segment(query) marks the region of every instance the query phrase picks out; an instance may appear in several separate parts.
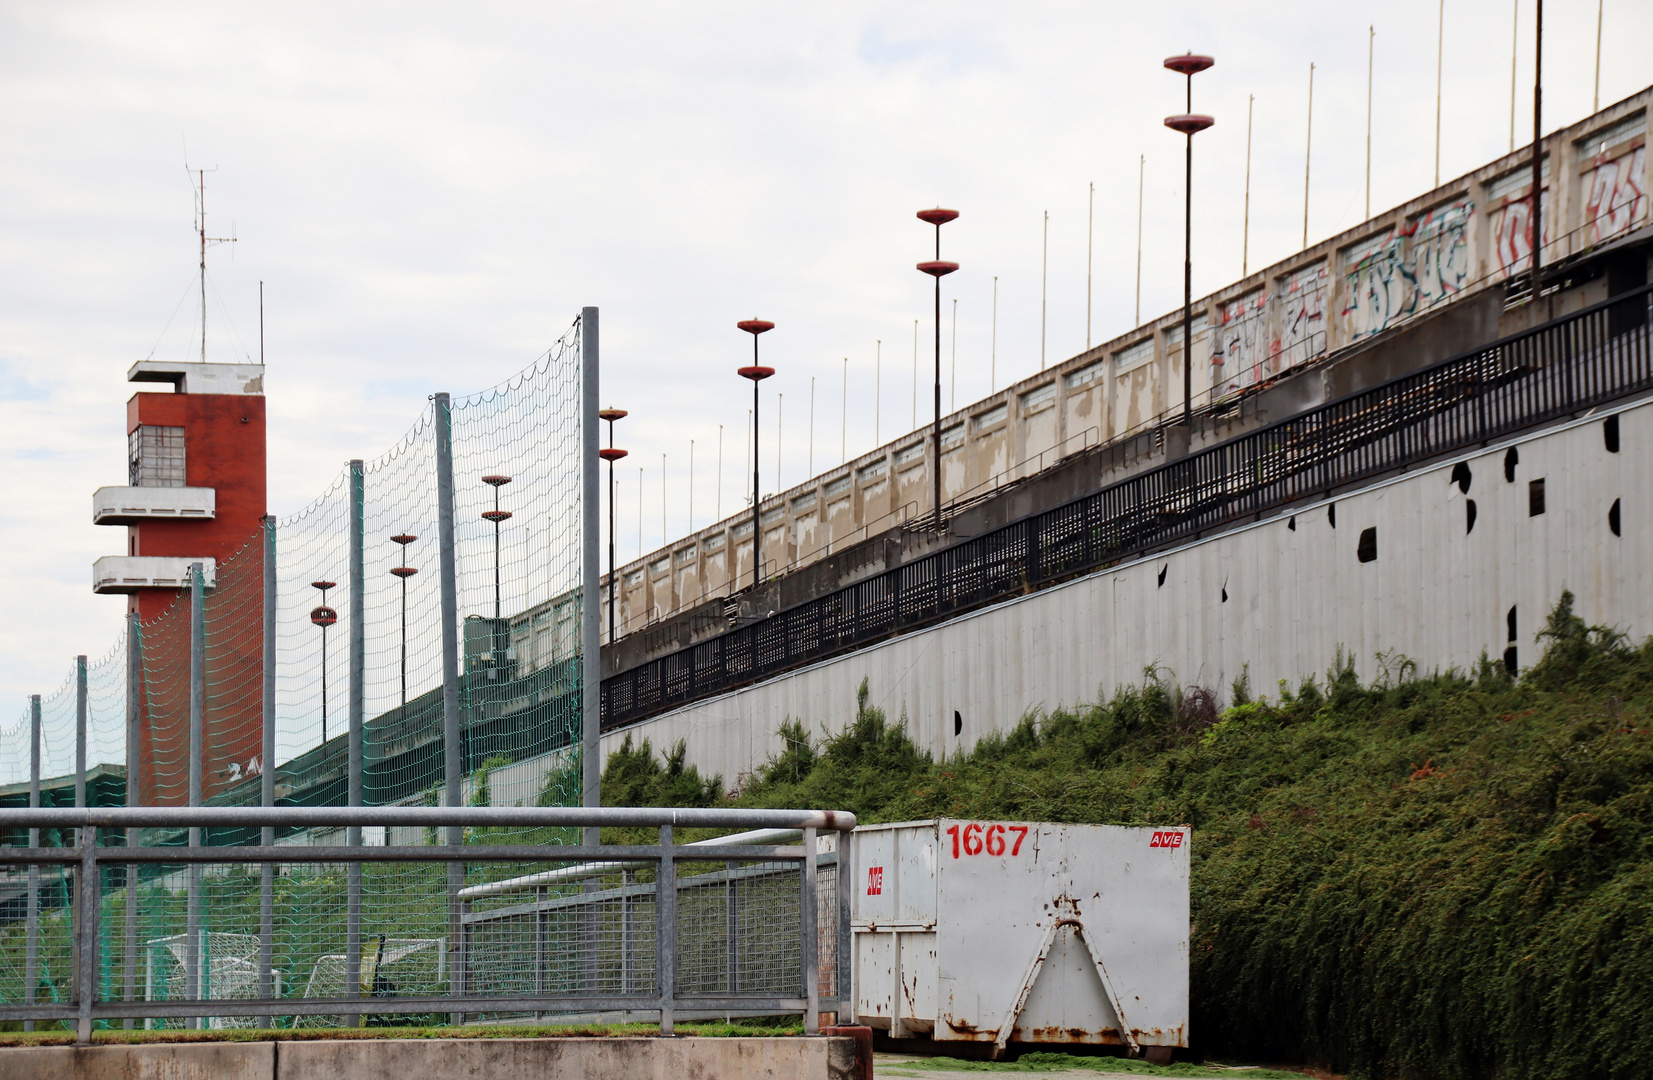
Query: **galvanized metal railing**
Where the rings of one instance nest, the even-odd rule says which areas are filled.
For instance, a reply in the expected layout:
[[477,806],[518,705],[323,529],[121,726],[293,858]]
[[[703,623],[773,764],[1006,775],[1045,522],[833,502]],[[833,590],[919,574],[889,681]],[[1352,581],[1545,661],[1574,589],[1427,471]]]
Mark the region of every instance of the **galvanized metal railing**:
[[[423,1016],[457,1024],[473,1018],[615,1013],[656,1015],[665,1034],[681,1013],[803,1014],[806,1032],[850,997],[848,845],[819,857],[817,834],[853,830],[854,815],[824,811],[687,809],[171,807],[0,810],[0,829],[74,829],[73,847],[0,847],[0,877],[29,882],[28,918],[0,929],[0,1020],[74,1021],[82,1043],[99,1023],[226,1027],[265,1024],[388,1023],[392,1017]],[[263,829],[333,830],[379,827],[417,837],[456,827],[473,830],[475,844],[267,844],[237,847],[101,846],[112,830]],[[640,844],[516,843],[523,834],[574,838],[586,827],[654,829],[657,842]],[[788,830],[678,844],[682,828]],[[726,898],[726,914],[694,899],[686,919],[682,896]],[[40,903],[41,869],[61,868]],[[68,969],[67,986],[41,973]],[[801,845],[773,842],[800,835]]]
[[1644,287],[1147,471],[1064,505],[1037,514],[602,680],[602,728],[609,730],[1006,597],[1159,548],[1191,540],[1280,507],[1653,388],[1653,354],[1649,334],[1651,287]]

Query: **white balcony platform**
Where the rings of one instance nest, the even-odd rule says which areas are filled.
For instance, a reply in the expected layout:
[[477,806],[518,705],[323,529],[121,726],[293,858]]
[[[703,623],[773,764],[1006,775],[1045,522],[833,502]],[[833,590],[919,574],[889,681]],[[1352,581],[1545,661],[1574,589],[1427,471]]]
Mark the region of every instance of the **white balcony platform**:
[[129,369],[128,378],[130,382],[170,382],[177,393],[246,395],[262,395],[262,381],[265,369],[263,365],[189,362],[173,363],[147,360],[137,362]]
[[94,562],[93,587],[95,594],[122,594],[150,588],[186,588],[189,584],[189,567],[192,562],[203,562],[203,582],[208,588],[215,585],[216,563],[212,557],[197,558],[141,556],[105,556]]
[[158,520],[212,520],[215,516],[215,489],[202,487],[106,486],[95,490],[93,497],[93,523],[101,525],[129,525]]

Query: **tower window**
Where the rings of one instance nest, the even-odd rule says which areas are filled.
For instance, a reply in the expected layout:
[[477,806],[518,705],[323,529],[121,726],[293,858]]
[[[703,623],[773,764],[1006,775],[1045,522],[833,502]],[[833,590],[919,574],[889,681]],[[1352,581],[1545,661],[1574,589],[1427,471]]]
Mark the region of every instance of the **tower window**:
[[184,428],[149,425],[141,425],[129,434],[129,481],[131,486],[182,487],[186,485]]

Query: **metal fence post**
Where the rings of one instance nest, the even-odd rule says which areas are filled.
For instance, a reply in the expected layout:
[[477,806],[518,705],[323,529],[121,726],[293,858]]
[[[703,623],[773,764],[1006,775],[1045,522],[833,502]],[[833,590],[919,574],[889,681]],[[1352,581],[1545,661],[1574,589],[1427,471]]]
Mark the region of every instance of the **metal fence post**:
[[[263,520],[264,527],[263,568],[263,685],[260,793],[260,805],[273,808],[275,791],[275,690],[277,615],[276,518],[267,515]],[[273,960],[274,899],[274,866],[269,863],[260,863],[260,897],[258,974],[260,995],[267,998],[274,997]],[[266,825],[261,831],[261,844],[271,847],[275,841],[275,828]]]
[[[76,723],[75,730],[75,767],[74,806],[83,809],[87,806],[86,792],[87,683],[85,655],[76,655],[75,661]],[[80,929],[86,906],[81,902],[72,922],[76,932],[73,936],[73,984],[78,1002],[91,992],[91,988],[82,982],[85,941]],[[87,842],[87,827],[76,829],[76,844],[84,848]],[[78,882],[83,900],[85,883],[82,877]]]
[[[30,863],[27,875],[25,974],[24,1002],[31,1005],[35,1003],[38,980],[39,896],[39,865]],[[30,760],[29,805],[31,809],[39,809],[40,803],[41,697],[36,694],[30,696]],[[40,829],[31,826],[28,838],[29,848],[40,847]],[[27,1019],[24,1023],[24,1031],[33,1031],[35,1022]]]
[[819,957],[817,855],[816,828],[807,826],[803,831],[804,860],[801,866],[800,917],[801,950],[803,990],[806,1003],[804,1025],[805,1035],[817,1035],[819,1031]]
[[79,902],[74,924],[78,950],[78,968],[75,981],[76,999],[78,1010],[77,1041],[81,1046],[91,1044],[93,1025],[92,1010],[97,991],[100,917],[100,883],[96,857],[97,827],[84,827],[78,830],[81,858],[77,886]]
[[[601,677],[599,607],[600,492],[598,466],[599,430],[599,308],[590,305],[581,310],[582,388],[581,425],[581,461],[583,530],[582,537],[582,607],[581,630],[582,673],[582,712],[581,733],[582,807],[601,806],[600,709]],[[582,844],[593,846],[600,844],[600,830],[592,825],[583,830]]]
[[656,965],[660,1008],[659,1030],[662,1035],[673,1035],[674,1002],[676,985],[675,964],[677,953],[677,926],[676,909],[677,893],[674,857],[674,832],[672,824],[659,825],[659,857],[656,888],[656,933],[657,955]]
[[[442,624],[444,806],[459,807],[461,800],[461,780],[463,772],[460,719],[454,488],[449,394],[437,393],[433,398],[438,518],[440,605]],[[449,863],[447,875],[449,898],[448,938],[450,989],[455,997],[462,993],[462,921],[458,892],[464,887],[464,863]],[[444,839],[448,846],[460,846],[463,841],[463,828],[449,825]],[[462,1014],[455,1012],[449,1018],[457,1025]]]
[[[363,728],[365,712],[365,580],[364,529],[364,467],[362,459],[349,461],[350,513],[348,532],[349,584],[348,725],[347,804],[353,807],[363,806]],[[353,999],[361,995],[362,903],[362,863],[352,861],[347,868],[347,912],[345,978],[345,995]],[[360,846],[362,841],[361,825],[353,825],[346,828],[346,846]],[[360,1014],[345,1014],[345,1027],[359,1026]]]
[[[133,612],[128,614],[126,739],[127,747],[126,805],[131,808],[140,805],[140,731],[143,677],[142,660],[141,625],[139,613]],[[139,869],[137,863],[126,866],[124,926],[124,1001],[131,1002],[136,999],[137,973],[137,916]],[[140,839],[140,828],[128,827],[125,831],[126,847],[136,847]],[[136,1022],[129,1017],[123,1020],[123,1028],[131,1030]]]
[[856,886],[851,854],[853,833],[837,832],[835,842],[837,850],[836,878],[837,923],[835,973],[835,990],[838,1003],[836,1023],[841,1025],[858,1023],[854,983],[854,947],[852,917],[852,891]]
[[[197,808],[203,804],[203,766],[205,690],[204,565],[200,561],[190,565],[191,610],[190,641],[189,776],[188,805]],[[200,1000],[202,987],[202,954],[200,898],[201,864],[191,862],[187,873],[185,962],[186,998]],[[199,826],[188,829],[188,847],[200,848],[202,838]],[[201,1026],[201,1016],[187,1018],[186,1027],[194,1029]]]

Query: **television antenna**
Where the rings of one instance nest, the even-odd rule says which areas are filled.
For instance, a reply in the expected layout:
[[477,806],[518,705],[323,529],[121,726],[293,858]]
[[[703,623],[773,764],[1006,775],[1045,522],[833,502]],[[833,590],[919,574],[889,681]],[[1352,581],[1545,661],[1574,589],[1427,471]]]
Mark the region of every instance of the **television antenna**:
[[201,362],[206,363],[207,298],[206,293],[206,252],[208,248],[220,244],[237,242],[237,237],[209,237],[206,232],[205,173],[217,169],[190,169],[186,162],[186,173],[193,173],[195,193],[195,227],[199,237],[199,258],[201,313]]

